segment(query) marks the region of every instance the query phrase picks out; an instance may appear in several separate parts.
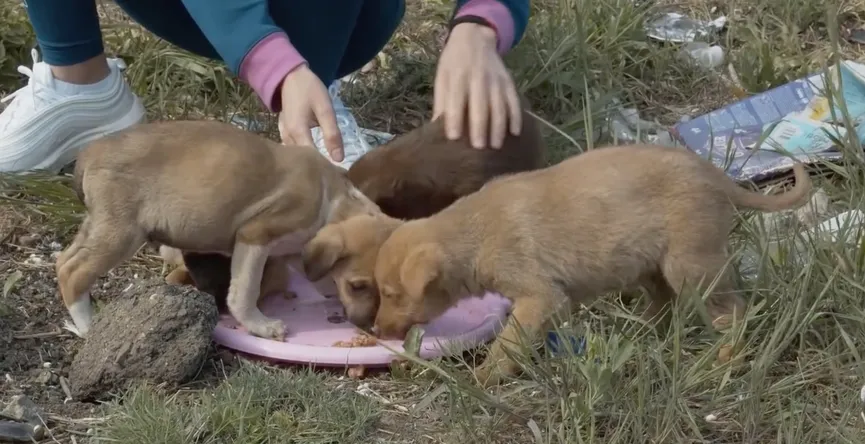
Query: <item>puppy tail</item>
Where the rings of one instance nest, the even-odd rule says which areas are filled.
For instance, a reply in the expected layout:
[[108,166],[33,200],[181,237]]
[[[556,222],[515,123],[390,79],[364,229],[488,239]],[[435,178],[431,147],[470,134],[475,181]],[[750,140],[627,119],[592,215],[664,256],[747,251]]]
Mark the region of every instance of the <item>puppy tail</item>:
[[798,161],[793,167],[795,184],[793,188],[783,193],[772,195],[767,195],[757,192],[749,191],[731,182],[732,188],[729,194],[735,206],[769,212],[798,208],[808,202],[812,188],[812,182],[803,164]]

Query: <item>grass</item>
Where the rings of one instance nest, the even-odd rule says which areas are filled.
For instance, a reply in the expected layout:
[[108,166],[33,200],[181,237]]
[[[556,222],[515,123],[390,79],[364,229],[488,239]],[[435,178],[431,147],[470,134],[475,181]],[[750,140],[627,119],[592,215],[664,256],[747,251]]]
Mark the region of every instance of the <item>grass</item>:
[[268,371],[254,365],[243,365],[216,388],[204,396],[197,392],[165,394],[144,386],[132,390],[127,394],[122,407],[96,434],[106,437],[105,441],[131,443],[257,443],[261,442],[298,443],[360,443],[381,415],[375,401],[348,390],[334,390],[323,375],[308,370],[290,371]]
[[[94,432],[102,441],[164,443],[370,442],[515,443],[865,443],[865,425],[858,394],[865,379],[865,308],[863,304],[865,252],[861,230],[851,229],[842,235],[848,242],[803,241],[800,253],[793,257],[791,232],[762,233],[760,219],[746,215],[733,236],[733,247],[752,251],[757,275],[745,283],[753,309],[745,323],[719,336],[707,332],[693,316],[693,307],[683,309],[670,331],[658,333],[634,318],[631,304],[613,296],[570,318],[562,333],[588,338],[587,355],[546,356],[525,348],[526,376],[487,393],[473,384],[463,360],[439,360],[360,383],[302,370],[290,371],[247,365],[213,388],[169,394],[152,387],[139,387],[108,407],[112,416]],[[695,116],[729,102],[742,93],[755,93],[815,71],[838,58],[862,59],[862,49],[832,36],[839,27],[856,26],[865,10],[865,0],[831,2],[835,12],[827,15],[827,3],[793,0],[655,2],[649,4],[627,0],[533,0],[532,22],[523,43],[506,59],[521,89],[551,128],[546,134],[555,160],[605,141],[605,116],[617,100],[640,109],[643,118],[670,125],[686,114]],[[129,24],[116,10],[104,5],[107,47],[127,60],[131,85],[145,100],[151,119],[228,118],[235,114],[260,117],[267,123],[266,134],[276,136],[272,117],[262,115],[254,97],[216,64],[170,47]],[[429,117],[435,57],[451,2],[411,0],[404,25],[387,48],[378,69],[346,88],[344,96],[364,126],[399,134]],[[677,58],[677,47],[647,41],[641,26],[647,15],[668,8],[705,20],[726,13],[730,25],[720,40],[740,84],[733,86],[719,74],[692,68]],[[81,208],[58,178],[3,178],[0,186],[11,203],[24,203],[63,233],[74,226]],[[851,154],[830,178],[816,181],[831,197],[833,212],[862,207],[865,185],[858,142],[845,140],[842,145]],[[1,76],[27,55],[28,28],[16,2],[0,1]],[[768,237],[786,238],[775,261],[762,246]],[[729,362],[717,361],[720,344],[737,344]]]

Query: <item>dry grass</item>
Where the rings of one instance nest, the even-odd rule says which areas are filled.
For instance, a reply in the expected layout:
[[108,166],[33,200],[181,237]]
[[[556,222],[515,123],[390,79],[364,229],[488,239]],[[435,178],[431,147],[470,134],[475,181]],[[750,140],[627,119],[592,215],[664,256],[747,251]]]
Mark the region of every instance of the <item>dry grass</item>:
[[[693,320],[692,309],[682,310],[675,328],[663,335],[647,329],[629,313],[633,307],[615,297],[573,317],[562,330],[589,338],[589,355],[552,357],[525,350],[526,376],[489,393],[476,388],[461,360],[436,361],[389,377],[374,378],[357,394],[358,383],[298,372],[291,373],[255,368],[230,376],[218,387],[182,396],[142,387],[111,408],[115,415],[95,432],[106,441],[164,443],[366,442],[579,443],[865,443],[865,426],[857,393],[865,378],[865,306],[862,302],[865,249],[859,229],[846,232],[848,243],[807,242],[797,260],[774,262],[758,247],[763,238],[753,218],[746,218],[734,236],[736,248],[749,246],[757,252],[758,276],[745,284],[754,309],[744,326],[717,338]],[[546,133],[555,157],[559,158],[603,140],[604,118],[614,98],[639,107],[646,117],[669,125],[684,114],[696,115],[733,100],[734,91],[715,74],[688,67],[676,58],[676,47],[648,42],[641,28],[646,15],[668,6],[705,20],[726,13],[731,21],[721,42],[746,91],[755,93],[816,70],[837,56],[861,60],[861,47],[828,38],[838,26],[857,26],[865,8],[863,0],[833,2],[839,15],[827,21],[826,2],[768,0],[721,2],[694,0],[649,5],[631,0],[534,0],[532,21],[524,42],[506,59],[520,86],[541,115],[558,129]],[[154,119],[193,117],[229,118],[234,113],[263,116],[273,137],[273,119],[263,115],[248,88],[233,81],[221,66],[170,47],[126,23],[115,10],[106,10],[107,46],[130,62],[129,79]],[[451,2],[409,0],[406,23],[385,50],[387,62],[346,89],[345,98],[363,125],[399,134],[429,117],[435,57]],[[6,197],[42,204],[29,207],[53,217],[61,231],[76,219],[77,203],[55,183],[45,180],[22,183],[4,178]],[[860,162],[851,161],[836,170],[836,180],[817,182],[830,194],[837,210],[861,208],[865,183]],[[0,35],[8,60],[0,54],[0,73],[7,74],[22,55],[23,16],[1,0]],[[721,365],[716,360],[719,343],[738,343],[733,359]],[[862,149],[855,143],[849,144],[851,154]]]

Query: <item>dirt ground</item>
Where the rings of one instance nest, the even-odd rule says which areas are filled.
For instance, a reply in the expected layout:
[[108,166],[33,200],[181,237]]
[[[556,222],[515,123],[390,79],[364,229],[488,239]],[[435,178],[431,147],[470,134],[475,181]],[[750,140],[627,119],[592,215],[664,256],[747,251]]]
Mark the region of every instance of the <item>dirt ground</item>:
[[[86,432],[92,422],[102,416],[100,404],[78,402],[68,399],[68,375],[71,362],[83,341],[62,327],[68,316],[59,296],[54,268],[54,260],[66,242],[31,218],[9,208],[0,208],[0,275],[4,281],[0,285],[0,373],[0,399],[7,403],[15,395],[25,395],[43,411],[45,421],[55,441],[72,442],[72,437]],[[156,276],[160,270],[147,267],[146,259],[137,259],[117,268],[104,277],[94,286],[92,295],[97,304],[109,300],[134,281]],[[198,384],[225,372],[225,366],[234,361],[231,353],[213,348],[209,359],[196,379]]]

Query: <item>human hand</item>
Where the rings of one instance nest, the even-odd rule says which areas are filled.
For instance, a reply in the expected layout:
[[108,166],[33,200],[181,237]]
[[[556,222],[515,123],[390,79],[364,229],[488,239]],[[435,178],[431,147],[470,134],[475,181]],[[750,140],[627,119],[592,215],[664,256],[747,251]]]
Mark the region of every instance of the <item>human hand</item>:
[[279,116],[280,133],[284,144],[289,144],[315,146],[312,137],[310,129],[317,125],[321,127],[325,146],[332,160],[338,163],[344,159],[344,153],[341,136],[331,100],[326,87],[316,75],[304,64],[288,74],[283,81],[281,89],[281,96],[282,110]]
[[479,149],[488,146],[497,149],[501,147],[508,131],[515,136],[520,134],[522,115],[520,101],[513,81],[496,49],[497,38],[494,30],[482,25],[467,22],[455,25],[439,58],[434,87],[434,102],[433,119],[443,116],[447,139],[456,140],[462,136],[467,106],[469,135],[472,146]]

